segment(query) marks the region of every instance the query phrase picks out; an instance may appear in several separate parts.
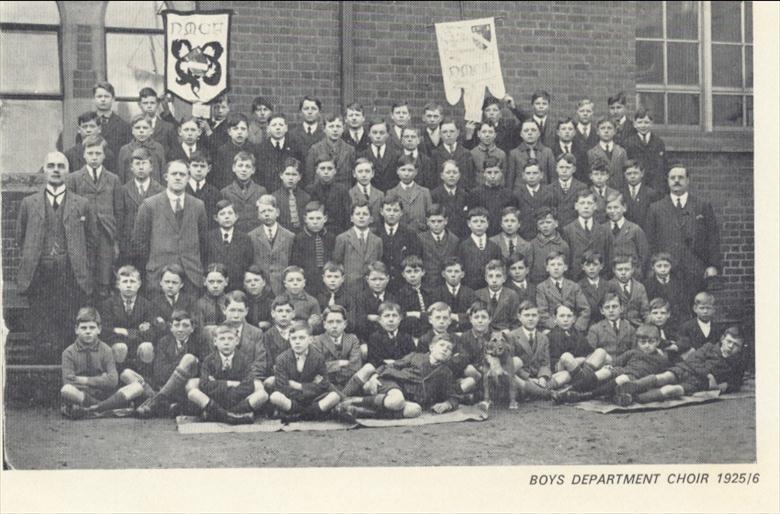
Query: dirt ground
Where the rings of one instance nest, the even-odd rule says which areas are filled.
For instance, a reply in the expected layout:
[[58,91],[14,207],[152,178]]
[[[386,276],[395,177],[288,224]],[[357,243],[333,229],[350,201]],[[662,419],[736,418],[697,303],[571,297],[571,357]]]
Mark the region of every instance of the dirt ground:
[[116,419],[70,421],[62,418],[57,410],[49,408],[9,408],[5,411],[5,465],[17,469],[90,469],[263,467],[409,466],[579,464],[741,463],[755,462],[756,457],[755,428],[755,398],[744,398],[682,407],[668,410],[604,415],[544,402],[522,404],[519,411],[491,410],[489,420],[413,427],[360,429],[346,431],[230,434],[180,435],[173,419],[148,420]]

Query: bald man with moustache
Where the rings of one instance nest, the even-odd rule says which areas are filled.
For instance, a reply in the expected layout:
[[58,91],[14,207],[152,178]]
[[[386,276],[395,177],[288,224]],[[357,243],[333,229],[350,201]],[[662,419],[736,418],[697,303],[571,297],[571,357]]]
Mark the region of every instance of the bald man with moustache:
[[23,199],[19,210],[16,228],[17,243],[20,250],[20,263],[16,280],[19,290],[29,301],[27,329],[32,333],[34,347],[40,362],[58,362],[63,349],[75,340],[73,329],[76,312],[91,301],[94,286],[97,222],[93,209],[86,199],[67,190],[65,179],[69,172],[69,165],[66,156],[59,152],[51,152],[46,156],[42,169],[46,177],[45,189]]

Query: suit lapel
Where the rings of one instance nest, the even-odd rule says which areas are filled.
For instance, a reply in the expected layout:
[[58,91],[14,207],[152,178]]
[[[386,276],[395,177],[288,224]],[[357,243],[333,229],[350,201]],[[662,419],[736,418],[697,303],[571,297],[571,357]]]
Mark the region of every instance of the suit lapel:
[[531,347],[529,342],[526,337],[525,331],[521,328],[519,332],[517,339],[518,344],[523,348],[528,355],[533,355],[533,350]]
[[163,194],[160,199],[161,203],[162,203],[161,208],[165,217],[168,221],[172,228],[177,232],[179,231],[179,225],[175,218],[175,216],[169,201],[167,194]]

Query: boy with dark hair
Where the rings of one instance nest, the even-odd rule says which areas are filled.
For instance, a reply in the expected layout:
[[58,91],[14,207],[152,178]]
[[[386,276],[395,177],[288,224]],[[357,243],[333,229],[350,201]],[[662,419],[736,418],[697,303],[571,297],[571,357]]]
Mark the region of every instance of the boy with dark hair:
[[320,307],[323,310],[329,307],[340,306],[345,308],[345,312],[347,324],[346,330],[352,333],[356,331],[356,324],[357,296],[358,292],[353,288],[348,288],[344,286],[345,279],[343,266],[328,260],[321,270],[321,281],[322,285],[319,288],[319,292],[316,297]]
[[464,239],[459,243],[457,255],[463,264],[463,270],[465,274],[464,284],[474,290],[487,286],[484,280],[484,267],[490,260],[501,259],[501,250],[495,243],[489,240],[486,233],[489,227],[489,211],[483,207],[474,207],[469,210],[467,217],[467,223],[471,233],[470,237]]
[[266,368],[263,372],[265,377],[263,381],[264,388],[269,391],[273,390],[275,379],[273,373],[273,364],[278,356],[289,348],[290,329],[294,321],[295,313],[294,307],[292,301],[286,293],[275,297],[271,303],[270,314],[272,321],[272,326],[262,335],[262,344],[266,357]]
[[153,292],[149,298],[155,308],[157,315],[157,319],[158,326],[161,322],[170,323],[172,311],[177,309],[195,313],[197,297],[183,289],[186,277],[184,269],[179,264],[169,264],[162,267],[159,273],[159,289]]
[[274,113],[268,119],[268,137],[259,146],[257,152],[257,159],[262,165],[262,169],[257,181],[269,191],[276,191],[281,185],[280,174],[284,167],[284,162],[291,157],[295,158],[300,162],[302,158],[300,152],[294,141],[288,135],[288,128],[287,121],[284,115],[280,113]]
[[422,260],[416,255],[409,255],[403,259],[400,265],[401,273],[404,282],[399,285],[395,295],[403,313],[403,320],[400,328],[417,339],[430,328],[427,316],[427,309],[433,302],[432,291],[422,286],[422,280],[425,273]]
[[221,263],[225,266],[229,285],[233,288],[238,288],[242,284],[245,270],[253,264],[254,254],[252,243],[248,235],[235,227],[237,217],[234,206],[230,200],[222,199],[216,203],[216,212],[214,218],[219,226],[208,233],[206,245],[206,264]]
[[294,233],[299,233],[303,227],[303,213],[304,207],[310,202],[310,195],[299,186],[302,176],[302,170],[300,170],[300,164],[295,158],[287,158],[284,163],[284,167],[280,173],[280,179],[282,186],[271,194],[276,198],[280,212],[278,222],[285,228]]
[[60,391],[63,415],[75,419],[80,419],[92,414],[98,414],[103,412],[128,406],[133,399],[143,394],[143,387],[139,384],[130,384],[117,390],[118,376],[112,351],[99,337],[101,330],[101,319],[99,314],[94,308],[85,307],[80,309],[76,317],[75,332],[77,336],[76,341],[62,352],[62,374],[63,386]]
[[613,124],[615,133],[615,142],[625,149],[625,143],[629,140],[631,135],[635,132],[635,128],[628,120],[626,113],[626,106],[627,100],[626,95],[622,90],[607,99],[607,103],[609,110],[609,117]]
[[594,105],[592,101],[588,98],[582,98],[577,104],[576,118],[577,120],[575,139],[580,142],[580,145],[586,152],[598,143],[599,139],[596,131],[592,124],[593,111]]
[[201,200],[204,204],[209,222],[209,228],[216,228],[217,204],[222,197],[220,190],[206,180],[211,168],[208,158],[207,152],[199,150],[191,152],[188,162],[190,176],[187,187],[187,193]]
[[612,235],[611,249],[612,253],[609,262],[614,266],[612,256],[623,255],[630,255],[633,259],[638,275],[645,276],[645,271],[648,267],[649,245],[643,229],[636,224],[625,219],[626,207],[624,197],[621,193],[615,192],[607,196],[606,211],[610,231]]
[[351,214],[352,228],[340,234],[336,238],[333,256],[334,261],[344,266],[348,287],[362,280],[366,264],[382,259],[383,247],[382,239],[370,232],[369,226],[372,220],[368,205],[362,201],[352,205]]
[[737,327],[730,327],[725,330],[718,343],[707,343],[698,349],[687,359],[677,364],[664,373],[646,376],[623,384],[617,388],[616,404],[626,406],[633,402],[646,403],[665,400],[700,391],[717,389],[724,393],[739,391],[742,383],[744,370],[740,354],[743,348],[744,341]]
[[579,286],[574,282],[564,277],[567,268],[565,255],[559,252],[552,251],[546,258],[546,267],[549,278],[538,284],[536,288],[536,305],[538,306],[542,325],[547,329],[552,329],[555,325],[555,312],[558,305],[563,304],[569,305],[575,310],[577,318],[575,325],[581,332],[587,330],[590,317],[590,308],[586,299]]
[[270,99],[262,96],[256,96],[252,102],[252,115],[249,116],[248,138],[249,142],[259,147],[259,146],[267,137],[267,130],[269,118],[274,112],[274,106]]
[[548,117],[551,98],[551,94],[544,90],[536,90],[531,94],[532,115],[531,119],[536,123],[540,136],[540,142],[549,149],[555,142],[556,125]]
[[337,235],[349,227],[349,207],[352,203],[346,185],[335,181],[336,167],[335,160],[329,156],[320,158],[315,164],[316,176],[314,182],[305,187],[312,200],[320,202],[325,208],[327,218],[326,227]]
[[577,213],[574,206],[580,191],[587,190],[587,186],[573,177],[580,164],[572,154],[563,154],[556,160],[556,173],[558,178],[546,187],[552,192],[552,208],[556,210],[556,217],[561,227],[564,227],[577,218]]
[[347,188],[351,187],[351,178],[356,154],[355,149],[342,139],[344,128],[344,122],[342,116],[337,114],[328,114],[323,118],[324,128],[324,137],[310,147],[306,156],[304,181],[307,185],[315,180],[317,163],[326,158],[331,159],[336,167],[335,182]]
[[312,338],[309,326],[302,322],[296,322],[290,329],[290,347],[277,357],[274,364],[275,390],[270,397],[271,403],[281,411],[282,421],[287,423],[301,419],[320,419],[340,402],[341,396],[330,383],[325,358],[317,349],[311,347]]
[[[508,337],[514,348],[514,354],[513,358],[516,375],[513,379],[521,392],[526,399],[547,399],[552,398],[548,383],[553,375],[550,364],[549,343],[546,335],[537,329],[539,321],[539,309],[532,301],[524,301],[517,308],[516,316],[521,326],[509,332]],[[510,404],[510,409],[514,407]]]
[[651,110],[640,108],[634,113],[633,130],[623,141],[623,145],[626,150],[629,159],[634,159],[641,163],[645,173],[644,183],[657,191],[665,194],[668,190],[668,184],[666,178],[667,165],[665,144],[662,138],[652,131],[653,117]]
[[593,351],[587,340],[585,334],[574,326],[575,320],[575,314],[571,307],[565,304],[559,304],[554,311],[555,315],[555,325],[547,334],[549,344],[550,362],[555,372],[561,371],[563,368],[559,361],[563,355],[567,353],[574,358],[585,358]]
[[517,234],[521,227],[521,218],[517,206],[511,205],[502,208],[500,212],[499,223],[501,232],[489,238],[498,245],[501,250],[502,258],[506,261],[512,254],[519,253],[527,253],[530,249],[530,243]]
[[175,145],[166,150],[166,158],[169,160],[181,160],[188,161],[195,152],[199,151],[205,154],[209,161],[211,156],[207,143],[207,138],[201,136],[202,134],[198,119],[191,116],[185,116],[182,120],[177,129],[178,137]]
[[601,277],[601,273],[604,268],[604,257],[598,252],[588,250],[583,254],[582,261],[582,266],[583,276],[578,283],[584,294],[587,300],[591,310],[591,323],[599,322],[602,318],[599,308],[605,293],[609,291],[609,282]]
[[121,148],[118,153],[115,173],[122,184],[128,181],[131,175],[130,165],[132,152],[139,148],[146,148],[150,151],[152,158],[152,177],[162,183],[166,162],[165,151],[162,145],[151,138],[152,130],[151,124],[143,113],[133,117],[130,123],[132,138],[125,144]]
[[602,348],[613,360],[618,356],[629,350],[633,347],[635,330],[631,324],[623,318],[624,306],[621,298],[617,293],[607,292],[604,296],[600,309],[604,319],[590,326],[587,335],[588,342],[593,349]]
[[315,296],[322,291],[322,283],[318,278],[322,275],[324,266],[331,260],[334,251],[336,235],[325,227],[327,220],[324,206],[316,201],[310,201],[305,206],[303,220],[304,229],[294,236],[290,258],[290,264],[302,267],[307,278],[307,290]]
[[371,334],[378,329],[378,309],[381,304],[387,302],[395,302],[395,295],[387,290],[389,282],[389,275],[386,265],[380,261],[375,261],[366,265],[364,269],[363,280],[352,284],[351,288],[358,291],[355,304],[355,331],[361,341],[366,341]]
[[301,124],[295,126],[290,130],[289,135],[292,144],[297,150],[298,154],[304,158],[308,153],[311,147],[322,139],[326,135],[321,120],[320,113],[322,109],[322,103],[320,99],[316,97],[307,95],[302,98],[299,103],[299,111],[301,115]]
[[76,194],[84,198],[90,202],[96,215],[98,228],[95,251],[96,283],[98,296],[103,299],[110,294],[112,279],[113,265],[118,253],[118,240],[120,225],[124,217],[124,206],[122,185],[118,177],[103,166],[106,143],[102,136],[90,136],[83,140],[85,167],[73,173],[66,178],[66,187]]
[[207,147],[210,151],[212,160],[216,158],[217,150],[230,140],[228,133],[226,121],[230,114],[231,110],[230,99],[227,94],[223,94],[212,100],[209,104],[211,111],[211,115],[209,119],[199,119],[199,125]]
[[507,266],[508,280],[505,286],[516,293],[520,302],[527,300],[535,302],[536,298],[536,285],[530,282],[528,278],[530,270],[529,259],[525,254],[515,252],[508,257],[505,261]]
[[378,323],[380,328],[372,333],[367,339],[364,361],[377,368],[383,364],[399,359],[408,353],[417,351],[412,336],[399,328],[403,318],[403,313],[400,305],[390,302],[383,302],[378,309]]
[[604,160],[598,159],[591,163],[590,176],[589,175],[591,185],[590,189],[594,194],[594,198],[596,203],[595,210],[593,217],[596,223],[602,224],[607,220],[606,207],[608,197],[615,194],[619,194],[617,190],[612,188],[607,185],[609,174],[607,163]]
[[282,283],[281,276],[282,272],[289,264],[294,234],[277,223],[279,211],[274,197],[266,194],[259,197],[256,204],[260,225],[248,234],[253,245],[254,255],[254,264],[264,270],[268,274],[271,287],[275,294],[282,294]]
[[[100,119],[96,111],[88,111],[79,115],[77,119],[77,129],[80,143],[78,142],[64,153],[69,163],[69,170],[79,170],[85,166],[83,140],[91,136],[96,136],[101,135],[101,127],[99,123]],[[109,169],[113,169],[116,164],[116,157],[111,149],[106,145],[104,149],[105,154],[104,165]]]
[[[443,162],[440,171],[440,185],[431,192],[432,203],[440,205],[446,209],[447,221],[450,230],[460,239],[468,236],[469,232],[467,227],[466,218],[468,192],[460,170],[460,166],[454,159]],[[473,163],[469,166],[473,169]]]
[[242,284],[244,285],[242,289],[246,296],[246,304],[248,312],[247,317],[247,322],[254,326],[264,329],[266,329],[272,325],[269,321],[271,318],[271,306],[275,296],[272,291],[267,273],[263,269],[253,264],[244,271]]
[[637,280],[632,277],[635,271],[634,258],[629,255],[617,255],[613,260],[613,270],[614,278],[608,282],[608,288],[620,296],[624,309],[624,318],[631,323],[635,327],[642,323],[647,313],[648,307],[648,299],[646,291],[643,285]]
[[[442,142],[441,128],[443,111],[442,106],[435,102],[427,102],[423,107],[423,120],[424,126],[421,131],[422,137],[422,142],[421,151],[427,156],[433,158],[433,154]],[[435,173],[439,170],[434,170]]]
[[554,210],[548,207],[541,207],[534,212],[534,218],[537,228],[538,233],[530,242],[531,248],[529,256],[531,270],[529,274],[529,278],[532,283],[538,284],[547,278],[546,262],[549,255],[555,251],[564,255],[569,255],[569,246],[561,236],[558,231],[558,222]]
[[217,188],[222,189],[232,182],[232,176],[231,169],[235,174],[234,167],[235,157],[239,152],[244,152],[253,156],[257,161],[258,148],[247,140],[248,134],[248,121],[245,115],[241,113],[231,113],[226,120],[227,131],[229,139],[226,143],[217,149],[214,159],[213,172],[209,175],[210,181]]
[[[402,221],[409,229],[416,233],[425,229],[425,213],[433,202],[428,188],[421,186],[416,180],[419,170],[414,158],[403,154],[398,160],[396,169],[399,180],[399,184],[387,191],[385,199],[392,197],[400,200],[403,212]],[[405,134],[409,129],[404,129]]]
[[598,252],[604,255],[610,255],[611,249],[611,233],[606,226],[597,224],[593,217],[596,205],[594,192],[588,189],[578,192],[575,207],[579,217],[563,228],[562,235],[568,244],[570,252],[568,261],[572,263],[570,274],[573,280],[578,280],[582,275],[582,257],[585,251],[590,250]]
[[609,185],[618,190],[622,188],[625,180],[623,174],[627,157],[625,150],[616,140],[616,126],[614,120],[607,118],[601,118],[597,124],[597,129],[599,137],[599,143],[588,151],[588,162],[593,163],[597,160],[603,160],[608,164],[609,174]]
[[295,312],[295,320],[301,320],[307,322],[310,327],[318,327],[321,323],[319,304],[315,298],[305,291],[306,279],[303,271],[300,267],[292,265],[287,267],[282,273],[282,280],[285,294],[289,297]]
[[401,150],[397,147],[388,143],[388,124],[384,118],[375,118],[370,121],[368,125],[368,129],[370,145],[358,155],[371,161],[373,165],[374,175],[373,185],[384,192],[390,189],[396,185],[398,181],[398,177],[396,171],[396,166],[398,159],[401,155]]
[[520,236],[527,241],[531,240],[538,234],[534,216],[535,211],[543,207],[554,208],[553,185],[541,186],[542,177],[538,162],[534,159],[530,159],[525,164],[522,170],[518,170],[521,174],[515,185],[514,193],[516,197],[519,211],[519,220],[521,220],[519,231]]
[[401,132],[402,136],[401,140],[402,150],[402,155],[409,158],[414,165],[417,171],[416,182],[422,186],[430,190],[438,182],[433,162],[430,156],[419,150],[420,142],[420,138],[418,129],[411,127],[404,127]]
[[354,334],[346,333],[348,322],[348,315],[346,309],[340,305],[334,305],[324,308],[322,315],[324,333],[317,336],[314,340],[313,345],[325,358],[329,381],[341,390],[353,375],[359,371],[363,364],[360,349],[360,342]]
[[402,141],[402,137],[403,129],[411,125],[411,117],[409,109],[409,103],[405,100],[398,100],[393,102],[390,109],[390,115],[391,123],[388,128],[389,135],[389,139],[388,143],[400,150],[403,148],[401,141]]
[[390,276],[389,290],[396,291],[402,284],[401,274],[402,270],[402,262],[408,255],[421,255],[421,247],[416,231],[401,223],[404,212],[404,206],[401,197],[389,191],[383,198],[380,212],[384,222],[375,230],[382,241],[382,261],[387,265]]
[[349,191],[349,195],[351,199],[351,204],[361,201],[368,204],[373,220],[379,220],[380,210],[382,202],[384,198],[384,192],[373,186],[372,181],[374,177],[374,170],[372,161],[365,157],[358,157],[354,162],[353,176],[356,182],[354,186]]
[[484,172],[485,168],[485,164],[488,159],[493,159],[497,162],[492,166],[498,166],[502,172],[502,181],[503,179],[503,173],[507,165],[507,153],[496,145],[496,136],[497,130],[495,125],[491,121],[486,121],[481,123],[477,132],[477,136],[479,140],[479,144],[474,147],[471,152],[476,172],[475,181],[475,185],[482,185],[485,181]]
[[431,155],[434,162],[434,185],[438,186],[440,182],[439,178],[444,170],[444,166],[447,161],[454,161],[460,173],[461,179],[461,186],[464,188],[472,188],[475,182],[476,172],[473,159],[470,151],[463,146],[459,141],[460,132],[454,119],[446,118],[441,122],[439,130],[441,137],[440,144],[433,151]]
[[[490,123],[494,130],[495,134],[493,138],[497,147],[506,155],[520,143],[520,128],[519,123],[528,117],[524,112],[516,108],[514,101],[508,94],[504,98],[505,103],[489,94],[483,102],[482,109],[482,113],[483,123]],[[514,115],[510,117],[503,115],[502,106],[504,103]],[[474,139],[469,133],[469,126],[467,125],[466,135],[465,140]],[[473,142],[472,149],[482,140],[477,132],[479,140]],[[477,168],[481,168],[480,163],[475,161]],[[482,128],[477,126],[478,132]]]
[[625,179],[625,184],[622,192],[627,209],[624,217],[640,226],[644,231],[647,226],[649,206],[659,198],[659,193],[653,188],[644,184],[644,172],[640,162],[632,159],[627,159],[624,173]]
[[144,87],[139,92],[139,96],[138,105],[141,111],[146,117],[150,124],[152,129],[152,138],[162,146],[166,155],[170,154],[172,149],[177,145],[178,141],[176,130],[172,124],[162,119],[159,115],[159,99],[155,90],[149,87]]
[[370,141],[368,133],[364,126],[365,122],[364,108],[359,102],[353,102],[347,105],[344,116],[347,128],[344,132],[342,138],[355,149],[356,155],[359,155],[369,147]]
[[457,330],[462,331],[468,328],[469,319],[467,313],[468,310],[477,299],[475,292],[467,286],[462,284],[464,276],[463,265],[456,255],[448,257],[443,261],[441,275],[444,279],[444,283],[435,291],[433,296],[436,301],[441,301],[447,304],[451,307],[453,313],[452,317],[453,321],[457,323],[454,328]]
[[447,258],[455,254],[460,240],[451,232],[447,230],[448,220],[448,213],[441,205],[433,203],[426,213],[426,222],[428,230],[417,234],[420,255],[425,269],[424,284],[429,287],[438,287],[443,281],[442,276],[443,264]]
[[504,286],[506,278],[506,270],[502,260],[490,260],[485,267],[485,280],[487,287],[477,290],[476,295],[477,299],[484,302],[488,305],[488,312],[492,321],[491,328],[495,330],[507,330],[516,326],[517,309],[519,304],[519,298],[514,291]]
[[671,315],[670,326],[676,328],[682,320],[686,319],[690,313],[687,295],[683,283],[674,271],[671,256],[668,252],[660,252],[652,255],[650,259],[650,276],[645,282],[648,299],[663,298],[669,302],[670,306],[669,310]]
[[[97,83],[92,87],[93,100],[100,127],[100,133],[106,141],[111,154],[117,158],[123,145],[127,144],[132,138],[130,125],[112,110],[115,94],[115,90],[111,83],[102,81]],[[105,166],[122,178],[116,160],[106,160]],[[75,140],[78,145],[82,140],[80,133]]]
[[527,119],[521,125],[521,143],[509,153],[507,166],[506,181],[505,186],[513,190],[517,188],[517,182],[527,162],[532,159],[537,160],[542,177],[542,183],[548,183],[554,179],[555,171],[555,158],[551,149],[540,142],[540,133],[538,124],[531,119]]
[[[560,155],[569,154],[574,155],[579,166],[575,176],[579,180],[584,183],[588,183],[587,171],[589,167],[588,163],[587,150],[590,148],[585,148],[585,142],[581,139],[577,137],[577,129],[575,126],[575,121],[570,117],[558,119],[556,131],[557,137],[551,148],[555,161]],[[552,182],[556,177],[554,162],[553,160],[553,172],[549,174],[548,180]]]
[[504,175],[498,159],[489,158],[484,161],[482,175],[484,182],[471,191],[467,198],[467,204],[470,209],[481,208],[487,209],[489,225],[487,231],[488,236],[494,236],[501,231],[501,213],[504,208],[510,206],[516,206],[516,198],[509,187],[504,185]]

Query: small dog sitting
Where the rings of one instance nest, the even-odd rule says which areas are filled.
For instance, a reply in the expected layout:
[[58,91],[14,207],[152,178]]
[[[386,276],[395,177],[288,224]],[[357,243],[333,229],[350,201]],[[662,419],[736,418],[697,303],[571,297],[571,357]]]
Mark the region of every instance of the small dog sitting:
[[503,332],[494,331],[483,347],[482,376],[484,391],[484,402],[489,406],[491,402],[490,394],[492,387],[496,387],[499,392],[502,387],[508,388],[509,408],[513,410],[518,409],[517,396],[517,390],[515,376],[515,364],[513,358],[513,348],[511,343]]

